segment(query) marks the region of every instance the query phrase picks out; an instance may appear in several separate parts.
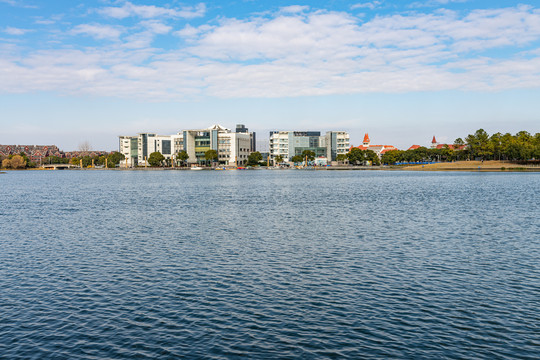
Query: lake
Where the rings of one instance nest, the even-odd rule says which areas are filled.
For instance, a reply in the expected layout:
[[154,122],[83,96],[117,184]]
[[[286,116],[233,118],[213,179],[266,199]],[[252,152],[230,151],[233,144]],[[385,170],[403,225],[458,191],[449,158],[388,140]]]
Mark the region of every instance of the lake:
[[350,171],[12,171],[0,175],[0,359],[152,359],[156,358],[265,359],[271,358],[536,359],[540,351],[540,173],[512,173]]

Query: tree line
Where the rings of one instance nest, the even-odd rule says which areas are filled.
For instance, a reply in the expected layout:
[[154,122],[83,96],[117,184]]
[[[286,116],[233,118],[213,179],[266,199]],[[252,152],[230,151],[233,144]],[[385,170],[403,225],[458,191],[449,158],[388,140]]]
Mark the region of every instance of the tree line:
[[521,131],[513,135],[509,133],[503,134],[499,132],[494,134],[490,135],[483,129],[479,129],[473,134],[466,135],[465,139],[457,138],[451,146],[446,145],[439,149],[429,149],[425,147],[420,147],[416,149],[402,150],[394,150],[384,153],[381,158],[381,163],[391,165],[396,163],[405,162],[424,162],[470,160],[504,160],[517,161],[536,160],[540,159],[540,132],[533,135],[525,131]]
[[[108,168],[115,168],[125,157],[124,155],[118,152],[112,152],[111,154],[91,157],[92,156],[87,156],[68,158],[64,158],[56,156],[50,156],[46,157],[41,160],[41,165],[52,164],[65,164],[80,165],[82,160],[82,167],[91,167],[93,162],[95,166],[103,166],[107,165]],[[9,169],[16,169],[35,168],[39,166],[36,163],[31,161],[23,151],[22,153],[10,155],[1,161],[2,168]]]

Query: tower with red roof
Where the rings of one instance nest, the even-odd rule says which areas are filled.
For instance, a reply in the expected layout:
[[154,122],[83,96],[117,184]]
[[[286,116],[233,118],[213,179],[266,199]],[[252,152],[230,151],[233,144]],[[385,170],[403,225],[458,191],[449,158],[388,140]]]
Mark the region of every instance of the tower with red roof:
[[368,146],[370,145],[370,141],[368,133],[366,133],[363,140],[363,146]]

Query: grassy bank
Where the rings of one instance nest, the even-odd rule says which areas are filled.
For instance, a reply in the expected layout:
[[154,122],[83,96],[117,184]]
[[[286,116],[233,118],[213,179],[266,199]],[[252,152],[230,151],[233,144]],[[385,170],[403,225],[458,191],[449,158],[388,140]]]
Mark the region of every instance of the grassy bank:
[[497,171],[501,172],[506,171],[512,172],[527,171],[525,172],[534,171],[540,171],[540,166],[523,165],[507,161],[498,161],[494,160],[492,161],[459,161],[448,163],[442,163],[419,165],[406,166],[402,167],[403,170],[422,171]]

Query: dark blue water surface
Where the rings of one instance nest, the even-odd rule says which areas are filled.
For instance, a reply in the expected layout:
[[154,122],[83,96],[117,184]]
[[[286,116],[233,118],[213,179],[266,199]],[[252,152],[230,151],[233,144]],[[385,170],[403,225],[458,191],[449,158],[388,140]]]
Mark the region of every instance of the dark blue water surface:
[[227,358],[281,358],[538,359],[540,352],[540,174],[504,173],[432,173],[357,171],[25,171],[0,174],[0,357],[8,359]]

